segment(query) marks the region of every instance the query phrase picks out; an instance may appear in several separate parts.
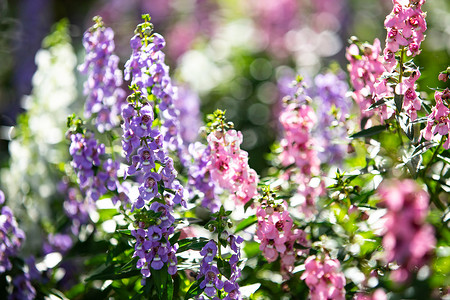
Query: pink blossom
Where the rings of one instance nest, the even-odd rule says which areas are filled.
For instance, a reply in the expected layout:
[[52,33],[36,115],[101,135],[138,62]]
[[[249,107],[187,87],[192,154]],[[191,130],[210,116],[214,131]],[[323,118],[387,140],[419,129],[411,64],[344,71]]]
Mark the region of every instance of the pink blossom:
[[448,88],[441,92],[435,91],[435,97],[436,105],[433,107],[431,112],[428,116],[427,124],[425,128],[421,131],[421,136],[428,140],[432,140],[434,136],[438,135],[442,136],[447,136],[447,139],[443,145],[446,150],[450,148],[449,138],[450,122],[449,118],[450,114],[450,110],[447,103],[443,101],[450,99],[450,91]]
[[296,256],[302,252],[296,249],[295,244],[296,242],[304,247],[308,247],[308,242],[306,239],[306,235],[303,231],[293,227],[293,221],[287,209],[288,207],[286,202],[284,200],[281,204],[269,203],[265,200],[257,209],[256,215],[258,219],[257,232],[256,230],[257,239],[260,243],[260,250],[263,251],[263,254],[269,262],[274,262],[280,255],[282,273],[288,277],[288,275],[293,269]]
[[306,284],[310,290],[310,299],[315,299],[319,300],[326,299],[345,299],[345,291],[344,287],[346,282],[344,275],[339,271],[340,267],[340,262],[336,259],[332,259],[327,255],[322,259],[320,259],[314,255],[307,258],[305,262],[305,270],[300,278],[305,281]]
[[[362,116],[367,118],[373,115],[377,110],[367,111],[368,108],[377,100],[372,96],[376,94],[376,87],[377,79],[386,71],[386,67],[383,64],[382,57],[380,56],[381,50],[380,41],[375,38],[373,45],[367,43],[362,45],[362,52],[355,43],[351,45],[347,48],[346,57],[350,64],[348,66],[348,70],[350,74],[350,80],[355,90],[352,95],[353,98],[359,106]],[[393,61],[396,63],[395,58]]]
[[256,172],[248,166],[248,153],[240,148],[242,141],[242,133],[234,130],[229,130],[224,133],[217,131],[210,133],[207,138],[211,150],[210,159],[206,167],[209,169],[212,179],[216,183],[222,188],[229,190],[232,194],[231,198],[237,203],[244,204],[257,195],[257,185],[259,180]]
[[389,54],[398,51],[401,47],[405,47],[407,56],[417,56],[420,52],[420,47],[421,43],[424,39],[424,31],[428,28],[425,19],[425,13],[421,11],[421,6],[426,1],[403,1],[393,0],[394,6],[392,11],[386,18],[384,23],[387,30],[386,45],[384,50],[385,60],[388,64],[388,71],[391,72],[395,67],[392,63],[395,59],[394,55]]
[[387,263],[394,262],[398,264],[399,268],[392,273],[392,280],[399,282],[403,282],[407,280],[411,272],[421,267],[427,263],[428,257],[436,242],[433,227],[425,223],[425,219],[428,213],[429,197],[427,193],[423,190],[412,180],[393,181],[382,184],[378,192],[381,197],[381,204],[387,208],[387,212],[384,217],[385,223],[385,229],[382,242],[385,252],[385,259]]
[[305,104],[300,104],[298,99],[291,99],[292,102],[284,106],[279,118],[281,124],[284,130],[284,138],[279,142],[283,150],[279,156],[282,166],[289,167],[284,176],[286,179],[290,179],[298,184],[298,194],[304,199],[303,204],[300,208],[304,214],[310,216],[315,212],[315,199],[322,194],[323,190],[321,187],[315,189],[310,186],[311,179],[320,174],[320,161],[316,147],[316,142],[311,135],[311,131],[317,120],[314,110],[309,106]]

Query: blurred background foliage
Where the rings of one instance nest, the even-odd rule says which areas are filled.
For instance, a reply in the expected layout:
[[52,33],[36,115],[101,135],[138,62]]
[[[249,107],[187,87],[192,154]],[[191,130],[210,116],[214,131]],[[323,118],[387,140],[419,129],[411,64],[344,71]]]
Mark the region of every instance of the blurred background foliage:
[[[264,176],[267,165],[263,153],[268,153],[277,131],[277,125],[273,117],[279,108],[277,81],[283,76],[298,73],[310,77],[329,67],[331,62],[336,62],[345,71],[347,63],[344,56],[348,38],[354,35],[362,41],[372,42],[378,37],[384,45],[385,31],[382,23],[392,7],[391,0],[323,0],[319,1],[303,0],[264,1],[208,0],[130,0],[125,2],[118,0],[82,0],[78,1],[60,0],[7,0],[0,4],[0,53],[2,60],[0,67],[0,164],[6,165],[9,127],[17,123],[17,114],[25,110],[22,104],[24,96],[31,94],[31,79],[36,70],[35,55],[45,36],[49,34],[52,24],[63,18],[67,18],[73,46],[80,62],[83,56],[81,41],[83,30],[89,27],[93,16],[100,14],[108,25],[117,33],[115,39],[122,66],[129,55],[129,37],[142,13],[149,13],[157,31],[164,35],[167,41],[167,60],[178,83],[188,83],[192,89],[200,95],[202,113],[210,113],[217,107],[226,110],[227,116],[244,135],[243,148],[249,152],[251,166]],[[421,89],[431,95],[436,83],[436,75],[450,63],[450,3],[445,0],[433,0],[426,3],[423,10],[428,11],[427,21],[429,26],[421,55],[416,58],[416,64],[423,67],[419,84]]]
[[[355,35],[362,41],[385,40],[385,30],[382,24],[392,5],[390,0],[341,0],[337,1],[285,0],[274,3],[270,1],[200,0],[132,0],[124,2],[119,0],[98,1],[92,0],[71,1],[67,0],[3,0],[0,9],[0,53],[2,60],[0,67],[0,164],[6,165],[9,127],[17,123],[17,115],[24,110],[22,103],[24,95],[31,94],[31,79],[36,69],[35,55],[44,37],[49,34],[52,24],[65,17],[68,21],[73,45],[80,62],[83,55],[81,40],[84,29],[88,28],[93,16],[100,14],[116,34],[115,41],[122,66],[129,54],[128,39],[142,13],[150,13],[157,32],[163,34],[167,41],[167,60],[177,82],[186,82],[200,95],[202,113],[210,113],[217,107],[226,110],[227,116],[244,135],[243,148],[249,152],[251,166],[264,176],[267,165],[263,153],[269,153],[269,146],[273,143],[277,127],[273,117],[279,108],[277,80],[288,73],[312,76],[329,67],[331,62],[337,62],[342,69],[346,70],[345,49],[348,37]],[[450,3],[445,0],[434,0],[424,5],[429,26],[422,53],[416,60],[417,65],[423,66],[422,75],[419,82],[421,89],[431,94],[436,75],[450,63]]]

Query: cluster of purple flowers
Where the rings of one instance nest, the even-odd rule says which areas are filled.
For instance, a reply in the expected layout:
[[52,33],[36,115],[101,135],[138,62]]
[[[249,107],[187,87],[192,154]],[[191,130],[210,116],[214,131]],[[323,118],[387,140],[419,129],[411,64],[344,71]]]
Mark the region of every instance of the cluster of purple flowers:
[[80,226],[89,222],[89,211],[95,209],[93,202],[89,200],[82,196],[80,191],[78,188],[70,187],[68,181],[65,179],[62,180],[58,186],[59,193],[66,196],[63,205],[65,214],[72,221],[71,228],[71,232],[75,235],[79,234]]
[[164,63],[165,55],[162,50],[165,46],[165,41],[163,37],[156,33],[152,34],[152,25],[148,22],[138,25],[138,28],[141,32],[133,37],[130,43],[132,50],[132,55],[125,65],[125,80],[131,80],[131,86],[137,86],[146,102],[147,109],[153,111],[154,104],[150,104],[150,102],[158,103],[159,113],[158,117],[161,122],[161,132],[164,143],[164,148],[173,151],[181,149],[182,143],[180,135],[179,112],[174,105],[174,100],[177,96],[177,89],[172,83],[169,73],[169,67]]
[[[163,37],[157,34],[152,34],[152,24],[147,21],[137,26],[137,34],[131,39],[132,55],[126,64],[126,79],[131,79],[131,85],[135,91],[128,98],[129,104],[122,109],[123,121],[123,149],[127,159],[132,161],[126,172],[128,176],[135,176],[139,186],[139,195],[132,205],[134,209],[139,209],[144,214],[150,211],[160,214],[155,224],[151,224],[144,219],[136,222],[136,228],[131,232],[136,239],[134,256],[139,257],[137,265],[144,277],[151,276],[150,267],[156,270],[160,269],[167,263],[170,275],[177,271],[176,245],[171,245],[168,238],[174,231],[173,206],[177,204],[185,205],[183,198],[183,187],[176,178],[177,172],[174,168],[173,160],[167,155],[165,150],[179,146],[177,139],[179,139],[177,123],[174,121],[178,114],[174,107],[172,102],[175,90],[168,74],[168,68],[164,63],[164,54],[161,50],[165,43]],[[159,118],[163,120],[160,131],[158,126],[154,124],[155,118],[154,111],[160,111]],[[160,100],[151,103],[155,97]]]
[[103,176],[99,176],[95,173],[95,169],[99,168],[101,165],[100,155],[105,154],[105,147],[103,144],[99,144],[95,138],[87,136],[81,133],[75,133],[70,136],[71,143],[69,151],[73,159],[71,163],[77,175],[79,186],[85,191],[88,198],[94,201],[98,200],[100,196],[106,192],[106,188],[104,184]]
[[199,97],[195,92],[184,86],[180,86],[178,89],[178,96],[174,100],[175,107],[179,110],[180,133],[182,140],[185,144],[193,143],[197,139],[200,128],[202,124],[201,119],[200,105],[200,101]]
[[[343,143],[348,135],[345,121],[348,116],[352,104],[350,100],[346,95],[349,89],[348,85],[345,80],[345,73],[334,74],[330,72],[325,74],[319,74],[314,78],[315,88],[315,93],[320,101],[316,111],[318,118],[317,126],[314,131],[319,133],[317,140],[318,144],[324,151],[319,152],[319,157],[322,162],[333,163],[340,163],[346,154],[347,145]],[[340,143],[335,142],[340,140]]]
[[158,202],[154,202],[150,207],[150,210],[161,214],[155,225],[149,225],[144,222],[138,222],[136,229],[131,232],[136,239],[135,252],[133,256],[139,258],[136,266],[141,270],[141,274],[145,277],[151,277],[151,268],[155,270],[159,270],[167,264],[169,274],[174,275],[177,271],[177,261],[176,252],[178,247],[177,244],[171,245],[169,240],[169,236],[174,233],[174,229],[173,225],[174,219],[171,206],[162,204]]
[[83,38],[83,44],[86,50],[85,62],[79,66],[79,70],[84,74],[88,73],[88,79],[84,85],[84,92],[88,97],[85,106],[85,116],[88,117],[95,114],[96,116],[95,121],[97,129],[101,132],[110,130],[118,124],[120,111],[125,99],[125,91],[121,88],[123,81],[123,77],[122,73],[118,68],[119,58],[113,54],[115,48],[114,39],[114,31],[110,28],[105,28],[100,17],[95,17],[96,24],[86,31]]
[[[16,255],[22,243],[25,238],[24,232],[19,228],[16,220],[11,210],[8,206],[4,206],[1,208],[0,221],[0,274],[11,269],[12,265],[9,259],[9,257]],[[0,205],[3,205],[5,201],[4,193],[0,189]]]
[[[236,281],[241,275],[240,269],[237,265],[240,259],[240,249],[238,245],[244,240],[239,236],[232,235],[228,235],[227,240],[233,252],[228,262],[230,266],[231,273],[228,279],[222,280],[223,273],[221,274],[215,262],[218,251],[218,246],[214,240],[210,240],[202,249],[200,253],[203,257],[200,268],[200,271],[196,279],[200,281],[200,287],[208,297],[212,297],[216,296],[217,292],[223,289],[227,294],[224,299],[230,300],[231,299],[241,299],[241,295],[239,290],[239,286]],[[202,295],[197,299],[204,299]],[[225,236],[228,233],[224,232]]]
[[12,293],[9,295],[8,300],[31,300],[36,299],[36,291],[31,282],[30,274],[27,272],[25,272],[15,276],[12,281],[13,289]]
[[75,169],[80,187],[86,194],[89,201],[96,201],[109,190],[118,192],[111,198],[115,204],[120,200],[123,205],[129,202],[127,195],[128,188],[120,183],[117,173],[120,167],[119,162],[109,158],[102,162],[101,157],[105,152],[105,148],[104,144],[99,144],[97,140],[90,133],[84,134],[78,132],[70,134],[71,143],[69,151],[73,158],[72,165]]
[[[12,269],[12,264],[9,258],[16,256],[25,238],[25,234],[19,227],[11,209],[7,206],[3,206],[1,209],[0,218],[0,275]],[[30,281],[29,273],[25,272],[16,276],[15,276],[12,282],[14,289],[8,299],[34,299],[36,292]],[[0,205],[4,205],[5,200],[4,192],[0,190]]]

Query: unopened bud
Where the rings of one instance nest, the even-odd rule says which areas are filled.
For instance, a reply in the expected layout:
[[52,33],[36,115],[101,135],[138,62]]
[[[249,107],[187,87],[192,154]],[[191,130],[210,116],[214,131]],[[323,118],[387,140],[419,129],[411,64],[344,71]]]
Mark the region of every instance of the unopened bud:
[[217,129],[214,133],[214,134],[217,139],[221,139],[224,135],[223,131],[221,130],[223,129]]
[[329,196],[334,200],[338,200],[340,195],[340,192],[338,191],[336,191],[334,192]]
[[274,212],[274,210],[272,206],[268,206],[265,210],[266,214],[268,215],[272,215]]
[[447,100],[450,99],[450,91],[447,87],[442,93],[441,99],[442,98],[443,100]]
[[222,239],[226,240],[227,239],[229,235],[227,231],[223,231],[220,236]]
[[449,76],[445,73],[440,73],[438,77],[438,80],[445,82],[447,81],[448,77]]

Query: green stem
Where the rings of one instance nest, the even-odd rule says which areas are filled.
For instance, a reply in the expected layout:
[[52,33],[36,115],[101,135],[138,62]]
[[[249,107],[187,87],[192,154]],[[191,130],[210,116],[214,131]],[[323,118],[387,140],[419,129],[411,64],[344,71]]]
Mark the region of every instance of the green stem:
[[395,124],[396,122],[397,131],[396,129],[400,142],[401,146],[403,147],[404,145],[402,137],[400,124],[398,119],[396,116],[395,120],[396,120]]
[[399,83],[403,82],[402,81],[403,73],[403,60],[405,48],[403,46],[401,49],[399,65],[400,68],[399,73]]
[[428,170],[432,164],[434,160],[437,155],[439,150],[443,143],[445,139],[445,137],[442,137],[440,143],[436,148],[431,158],[427,164],[423,172],[424,179]]

